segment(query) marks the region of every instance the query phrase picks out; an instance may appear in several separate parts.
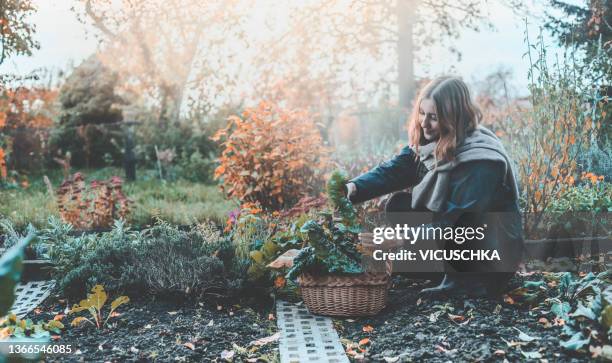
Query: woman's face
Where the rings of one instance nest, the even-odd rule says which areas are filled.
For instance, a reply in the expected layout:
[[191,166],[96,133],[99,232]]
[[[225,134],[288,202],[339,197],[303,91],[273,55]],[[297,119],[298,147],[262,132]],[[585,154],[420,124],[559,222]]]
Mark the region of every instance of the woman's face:
[[424,133],[425,140],[432,141],[438,139],[440,133],[439,124],[436,111],[435,103],[432,99],[426,98],[421,100],[419,110],[419,121]]

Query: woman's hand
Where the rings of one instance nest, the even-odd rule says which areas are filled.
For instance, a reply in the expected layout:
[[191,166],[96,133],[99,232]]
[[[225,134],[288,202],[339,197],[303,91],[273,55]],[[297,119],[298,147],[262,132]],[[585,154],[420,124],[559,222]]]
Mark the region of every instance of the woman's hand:
[[349,199],[354,195],[356,194],[357,190],[357,188],[355,184],[351,182],[345,185],[346,189],[346,195]]

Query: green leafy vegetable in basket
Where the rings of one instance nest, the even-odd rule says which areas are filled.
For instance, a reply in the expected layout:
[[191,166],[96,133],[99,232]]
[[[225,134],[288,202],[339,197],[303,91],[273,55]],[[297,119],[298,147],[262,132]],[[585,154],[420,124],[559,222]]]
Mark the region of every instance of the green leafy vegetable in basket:
[[[357,214],[353,206],[345,195],[343,189],[347,178],[341,173],[336,171],[332,174],[327,186],[328,197],[333,211],[327,211],[319,213],[316,219],[312,219],[305,222],[300,229],[300,233],[304,241],[304,246],[293,262],[293,266],[285,276],[289,279],[293,279],[303,272],[320,273],[360,273],[364,272],[361,265],[361,254],[357,250],[355,242],[360,231],[360,226],[357,220]],[[334,218],[334,212],[338,214],[338,218]]]

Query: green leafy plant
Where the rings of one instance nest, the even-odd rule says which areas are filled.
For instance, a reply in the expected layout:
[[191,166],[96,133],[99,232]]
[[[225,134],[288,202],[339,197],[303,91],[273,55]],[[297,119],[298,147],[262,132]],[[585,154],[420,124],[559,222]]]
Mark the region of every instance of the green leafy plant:
[[71,323],[72,326],[79,326],[81,323],[86,321],[100,329],[104,327],[117,308],[121,305],[129,302],[129,298],[126,296],[118,296],[111,304],[110,310],[105,320],[103,318],[102,309],[107,300],[108,297],[102,285],[97,285],[92,289],[92,293],[88,295],[87,299],[81,300],[78,305],[74,305],[68,314],[72,314],[87,310],[91,314],[92,320],[82,316],[76,318]]
[[128,276],[139,285],[154,293],[164,295],[224,295],[227,291],[231,278],[227,275],[235,261],[235,252],[231,242],[210,224],[202,224],[193,229],[186,231],[180,229],[165,222],[160,222],[151,228],[141,232],[138,244],[131,249],[131,255],[130,259],[133,266]]
[[559,198],[552,201],[548,209],[551,227],[548,234],[563,235],[573,237],[577,235],[605,236],[612,232],[611,229],[610,219],[608,215],[612,210],[612,183],[606,182],[591,173],[585,173],[582,180],[592,177],[591,181],[580,185],[571,187],[561,194]]
[[50,333],[60,334],[62,329],[64,329],[64,325],[58,320],[51,320],[45,323],[35,323],[30,319],[20,319],[14,314],[10,314],[0,320],[0,341],[9,338],[46,338],[46,339],[50,338]]
[[559,343],[564,349],[584,353],[600,349],[609,349],[612,336],[611,326],[612,322],[612,270],[608,270],[598,274],[589,273],[577,276],[571,272],[546,274],[543,281],[526,281],[523,286],[514,290],[508,294],[517,303],[533,306],[540,306],[543,310],[547,309],[554,317],[555,326],[561,326],[561,339]]
[[[307,272],[316,273],[364,273],[361,263],[361,255],[356,246],[357,235],[360,231],[360,226],[357,219],[357,213],[343,191],[346,181],[346,177],[336,170],[331,176],[327,185],[327,192],[330,204],[332,210],[320,212],[315,219],[311,219],[305,222],[299,230],[299,238],[303,240],[303,248],[293,261],[293,265],[286,275],[287,279],[293,279],[301,273]],[[334,218],[334,213],[339,216]]]

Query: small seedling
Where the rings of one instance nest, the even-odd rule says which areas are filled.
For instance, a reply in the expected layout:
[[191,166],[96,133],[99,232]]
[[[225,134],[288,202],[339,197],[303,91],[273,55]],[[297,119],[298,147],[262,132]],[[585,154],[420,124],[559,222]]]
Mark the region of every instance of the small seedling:
[[111,307],[106,319],[103,320],[102,313],[102,308],[107,300],[107,295],[102,285],[97,285],[92,288],[92,293],[88,295],[87,299],[81,300],[77,306],[76,303],[68,313],[71,314],[86,310],[91,314],[93,321],[85,317],[76,317],[71,323],[72,326],[77,326],[86,321],[100,329],[104,327],[109,319],[117,308],[118,307],[123,304],[129,302],[129,298],[126,296],[121,296],[117,298],[111,303]]

